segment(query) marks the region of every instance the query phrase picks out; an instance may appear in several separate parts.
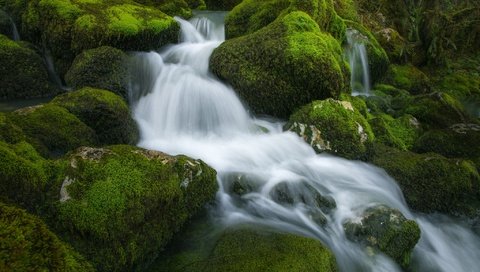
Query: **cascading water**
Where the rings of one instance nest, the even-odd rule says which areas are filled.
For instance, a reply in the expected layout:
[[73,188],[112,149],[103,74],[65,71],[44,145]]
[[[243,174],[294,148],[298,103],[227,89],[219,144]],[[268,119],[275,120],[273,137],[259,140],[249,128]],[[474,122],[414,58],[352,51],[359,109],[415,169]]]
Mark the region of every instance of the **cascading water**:
[[19,33],[16,25],[12,18],[10,17],[9,19],[11,23],[12,33],[12,39],[15,41],[19,41],[20,39],[20,35]]
[[369,95],[371,90],[367,51],[365,44],[369,39],[363,35],[357,30],[349,28],[346,33],[348,46],[346,51],[350,66],[351,74],[351,81],[352,95]]
[[[154,52],[137,54],[134,68],[139,76],[132,84],[131,96],[134,114],[142,132],[140,146],[173,154],[183,154],[203,160],[217,170],[220,190],[217,195],[217,215],[225,225],[249,223],[267,226],[283,231],[319,239],[335,253],[341,271],[400,271],[398,265],[384,255],[368,256],[362,248],[346,238],[342,224],[347,220],[358,218],[366,208],[382,204],[397,209],[410,219],[417,220],[422,232],[422,237],[415,249],[413,259],[414,265],[422,271],[473,271],[478,269],[477,263],[480,258],[480,239],[467,228],[451,221],[445,217],[436,217],[414,214],[410,212],[397,185],[383,170],[362,162],[350,161],[324,154],[318,155],[300,138],[291,132],[282,132],[282,123],[251,118],[231,88],[218,81],[208,70],[209,55],[221,43],[217,37],[223,37],[223,25],[214,24],[224,15],[217,13],[203,13],[189,22],[176,17],[182,28],[181,43],[164,49],[160,54]],[[295,204],[283,204],[275,199],[275,189],[281,183],[304,200]],[[315,193],[335,200],[337,206],[329,212],[309,205]],[[243,180],[249,181],[250,191],[241,196],[232,193],[235,182]],[[325,224],[319,223],[317,214],[325,219]]]

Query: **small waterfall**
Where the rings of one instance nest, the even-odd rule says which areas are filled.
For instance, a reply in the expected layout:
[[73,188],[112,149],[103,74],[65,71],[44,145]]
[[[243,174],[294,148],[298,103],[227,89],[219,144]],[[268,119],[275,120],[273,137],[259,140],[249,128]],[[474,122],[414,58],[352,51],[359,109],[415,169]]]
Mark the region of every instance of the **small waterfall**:
[[351,81],[352,95],[370,95],[371,85],[369,72],[368,57],[366,48],[365,43],[368,42],[368,38],[363,35],[357,30],[349,28],[346,33],[348,45],[347,50],[347,54],[349,61],[351,73]]
[[43,54],[44,62],[46,66],[48,75],[50,82],[52,82],[56,86],[64,90],[69,90],[69,88],[64,85],[61,79],[56,70],[51,53],[50,52],[46,47],[44,44],[43,49]]
[[11,17],[9,19],[11,23],[12,33],[12,39],[15,41],[19,41],[21,40],[20,35],[17,28],[15,23]]
[[[282,231],[305,236],[320,240],[334,252],[341,271],[402,271],[390,258],[382,255],[371,256],[359,245],[347,240],[342,224],[347,220],[357,220],[367,208],[381,204],[397,209],[410,219],[416,220],[422,230],[422,236],[414,251],[414,266],[421,271],[477,271],[480,258],[480,238],[465,226],[454,222],[447,217],[436,217],[411,213],[397,184],[381,169],[365,163],[347,160],[323,154],[317,155],[311,147],[295,134],[282,131],[282,123],[251,118],[232,89],[216,79],[208,70],[208,60],[211,53],[221,42],[214,37],[221,37],[219,33],[211,33],[222,30],[210,18],[216,13],[207,13],[188,21],[176,17],[182,28],[182,43],[168,47],[160,52],[138,53],[133,69],[138,71],[139,78],[133,78],[131,94],[134,116],[142,132],[140,146],[173,154],[184,154],[204,161],[216,170],[219,187],[216,215],[225,226],[247,223],[266,226]],[[317,195],[336,201],[336,208],[326,211],[311,204]],[[290,191],[293,199],[303,199],[299,202],[287,203],[280,201],[276,190],[282,187]],[[235,185],[243,182],[250,189],[242,195],[235,193]],[[324,218],[324,223],[319,222],[318,217]]]

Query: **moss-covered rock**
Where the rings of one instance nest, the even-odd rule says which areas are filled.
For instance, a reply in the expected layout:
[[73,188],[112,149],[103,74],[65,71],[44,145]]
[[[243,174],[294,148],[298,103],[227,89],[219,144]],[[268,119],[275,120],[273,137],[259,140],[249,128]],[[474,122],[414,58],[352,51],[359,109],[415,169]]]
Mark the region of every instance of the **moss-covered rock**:
[[[247,271],[338,271],[333,254],[318,241],[310,238],[306,238],[288,234],[275,233],[267,230],[253,230],[245,228],[243,229],[228,229],[218,237],[210,238],[208,233],[198,232],[178,238],[176,242],[178,246],[165,255],[154,265],[150,271],[155,272],[163,272],[184,271],[188,272],[207,271],[232,271],[236,272]],[[217,242],[214,243],[204,243],[205,237]]]
[[351,159],[363,158],[367,151],[367,147],[374,140],[374,135],[368,123],[358,110],[355,109],[350,102],[329,99],[321,101],[315,101],[303,107],[291,116],[285,128],[295,132],[305,139],[317,152],[327,151],[337,155]]
[[128,106],[122,98],[106,90],[95,89],[87,87],[76,91],[67,93],[56,97],[51,103],[65,108],[71,113],[80,119],[81,121],[94,130],[101,144],[107,145],[116,144],[137,144],[139,133],[135,122],[131,116],[130,110]]
[[214,10],[229,11],[242,2],[242,0],[205,0],[206,8],[209,10]]
[[414,116],[406,115],[398,118],[394,118],[387,114],[381,114],[369,120],[368,121],[375,135],[375,141],[390,146],[395,147],[401,150],[410,150],[421,132],[419,121]]
[[22,130],[9,119],[5,114],[0,112],[0,141],[1,141],[12,144],[25,140],[25,137]]
[[38,218],[25,212],[24,210],[0,203],[0,270],[7,271],[94,271],[93,267],[79,254],[73,250],[67,245],[60,241],[56,235],[50,231],[44,223]]
[[129,146],[114,146],[106,148],[81,148],[72,153],[60,163],[61,170],[56,183],[51,189],[52,198],[56,199],[55,224],[59,234],[76,249],[90,260],[101,271],[131,271],[147,265],[185,223],[192,216],[209,201],[214,199],[217,189],[216,172],[201,161],[181,156],[174,157],[155,151],[151,151]]
[[192,15],[192,8],[199,9],[204,9],[205,3],[201,0],[140,0],[135,2],[154,7],[160,10],[166,14],[170,16],[179,16],[186,19],[190,18]]
[[120,50],[106,46],[84,51],[76,57],[71,67],[65,76],[66,83],[71,87],[78,89],[84,87],[92,87],[111,91],[121,96],[126,99],[128,98],[128,91],[129,75],[127,67],[128,56]]
[[471,214],[480,199],[480,177],[474,165],[469,161],[458,159],[448,159],[440,155],[434,153],[418,154],[411,152],[398,150],[381,145],[375,145],[373,155],[371,159],[372,163],[385,169],[398,183],[402,191],[409,206],[418,211],[427,212],[439,211],[454,214],[460,213],[467,214]]
[[416,222],[412,220],[407,220],[400,211],[383,206],[376,206],[366,210],[362,215],[359,222],[355,222],[349,221],[344,224],[345,231],[348,238],[352,240],[373,248],[374,250],[378,250],[390,257],[403,267],[407,268],[409,264],[413,249],[417,243],[420,237],[420,229]]
[[28,142],[32,144],[37,150],[41,154],[45,156],[56,156],[61,155],[80,146],[90,145],[94,145],[98,143],[98,138],[93,129],[89,127],[74,115],[69,112],[64,108],[51,104],[46,104],[20,109],[14,112],[8,116],[15,124],[23,130]]
[[293,12],[262,29],[252,34],[227,41],[214,50],[210,60],[210,65],[213,72],[233,85],[239,94],[256,113],[268,114],[285,118],[292,113],[294,109],[313,100],[331,97],[337,97],[341,91],[348,92],[348,71],[343,57],[341,48],[336,40],[328,34],[322,33],[316,23],[306,14],[302,12]]
[[0,34],[0,99],[30,98],[48,96],[58,93],[50,84],[48,80],[48,75],[41,58],[36,52],[18,43],[11,40],[5,36]]
[[428,77],[421,71],[413,65],[406,65],[402,66],[398,65],[391,65],[388,70],[387,74],[385,76],[385,82],[396,87],[407,90],[412,94],[420,94],[428,92],[430,90],[430,86]]

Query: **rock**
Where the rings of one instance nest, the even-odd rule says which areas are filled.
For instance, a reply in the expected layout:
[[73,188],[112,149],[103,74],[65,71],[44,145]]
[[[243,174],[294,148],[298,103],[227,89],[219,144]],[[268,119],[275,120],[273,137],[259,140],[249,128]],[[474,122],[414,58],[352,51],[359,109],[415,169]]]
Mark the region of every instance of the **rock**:
[[341,91],[348,91],[348,72],[342,55],[342,51],[337,41],[328,34],[322,33],[316,23],[306,14],[302,12],[294,12],[277,20],[268,26],[252,34],[227,41],[214,50],[210,60],[210,67],[214,73],[231,84],[239,94],[257,114],[266,114],[286,118],[294,109],[315,99],[322,99],[330,97],[338,97]]
[[430,84],[429,79],[425,74],[413,65],[406,65],[402,66],[396,65],[391,65],[388,70],[387,74],[385,76],[385,82],[396,87],[407,90],[412,94],[421,94],[429,92],[430,88]]
[[420,125],[418,121],[415,117],[408,115],[403,115],[402,117],[396,118],[386,114],[380,114],[369,120],[368,121],[375,135],[375,141],[402,150],[408,150],[412,148],[421,131]]
[[17,110],[7,116],[10,120],[23,130],[28,142],[32,144],[41,155],[55,157],[63,154],[80,146],[91,145],[95,145],[99,142],[94,130],[82,122],[79,118],[67,111],[67,109],[51,104],[46,104]]
[[358,110],[354,109],[351,103],[347,101],[343,101],[329,99],[321,101],[315,101],[301,108],[292,115],[285,127],[286,130],[290,130],[298,134],[305,139],[306,142],[311,144],[316,151],[320,152],[325,150],[334,154],[351,159],[360,158],[364,156],[367,151],[367,146],[373,141],[374,136],[368,123]]
[[25,135],[24,135],[22,130],[7,117],[6,114],[0,112],[0,141],[1,141],[12,144],[25,140]]
[[76,57],[71,67],[65,76],[65,78],[67,85],[76,89],[87,87],[91,87],[108,90],[126,99],[128,98],[128,93],[129,75],[127,66],[128,56],[120,50],[107,46],[97,48],[83,51],[81,54]]
[[176,232],[201,208],[208,202],[214,199],[217,189],[216,172],[201,161],[182,156],[173,157],[160,152],[146,150],[130,146],[112,146],[104,148],[90,148],[84,147],[76,150],[60,162],[61,166],[55,184],[49,192],[57,198],[53,205],[56,209],[52,214],[55,218],[57,233],[91,261],[99,271],[130,271],[137,267],[150,263]]
[[361,215],[360,222],[348,221],[344,225],[346,235],[350,240],[364,244],[366,247],[370,247],[380,251],[394,260],[404,268],[408,267],[413,249],[417,243],[420,237],[420,229],[416,222],[412,220],[408,220],[397,210],[384,206],[377,206],[368,209]]
[[7,271],[94,271],[93,267],[80,255],[63,242],[53,233],[46,226],[39,218],[27,213],[23,210],[15,207],[0,203],[0,270]]
[[87,87],[76,91],[67,93],[56,97],[50,104],[56,105],[67,109],[70,113],[74,115],[84,123],[94,130],[101,144],[107,145],[116,144],[136,144],[138,140],[139,134],[135,121],[132,119],[130,109],[123,99],[115,94],[105,90],[95,89]]
[[229,11],[242,2],[242,0],[220,0],[222,1],[216,0],[205,0],[205,5],[206,3],[207,10],[212,10]]
[[423,212],[432,212],[436,211],[453,214],[463,214],[470,215],[476,208],[477,203],[480,199],[480,177],[475,167],[472,162],[460,159],[448,159],[440,155],[434,153],[418,154],[411,152],[399,150],[376,144],[373,149],[371,160],[372,163],[385,169],[398,183],[409,206],[415,210]]
[[0,34],[0,100],[7,99],[30,98],[50,96],[59,93],[48,81],[48,75],[43,63],[41,57],[32,50],[20,44],[9,39],[5,36]]

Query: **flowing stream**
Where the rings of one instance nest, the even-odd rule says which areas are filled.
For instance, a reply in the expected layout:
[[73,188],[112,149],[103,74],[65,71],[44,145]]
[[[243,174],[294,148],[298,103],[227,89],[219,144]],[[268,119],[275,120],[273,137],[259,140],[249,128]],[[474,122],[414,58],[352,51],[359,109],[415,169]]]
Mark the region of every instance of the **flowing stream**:
[[[132,69],[137,74],[132,83],[131,94],[134,116],[141,130],[141,139],[139,146],[172,154],[182,154],[201,159],[218,171],[217,215],[226,226],[244,223],[256,224],[321,240],[335,253],[341,271],[400,271],[399,266],[386,256],[381,255],[369,256],[362,247],[351,242],[346,238],[342,224],[347,220],[357,220],[365,209],[381,204],[398,209],[408,218],[416,220],[422,231],[421,239],[415,249],[413,259],[414,266],[420,271],[478,271],[480,256],[480,239],[467,227],[439,215],[419,215],[410,211],[397,184],[381,169],[365,163],[347,160],[324,154],[317,155],[301,138],[290,132],[282,132],[282,123],[253,118],[246,110],[231,88],[218,80],[209,72],[208,65],[210,54],[224,40],[223,13],[202,12],[189,21],[177,18],[182,30],[180,44],[163,48],[160,53],[137,53]],[[309,204],[315,192],[335,200],[337,206],[329,212]],[[275,200],[275,189],[282,183],[297,198],[301,197],[303,201],[287,204]],[[241,196],[233,193],[235,183],[248,181],[248,191]],[[319,214],[326,220],[323,225],[317,219]]]
[[351,73],[351,81],[352,95],[370,95],[371,85],[370,80],[368,60],[366,47],[364,43],[368,42],[368,38],[362,34],[357,30],[349,28],[346,33],[348,46],[346,51],[349,62]]

